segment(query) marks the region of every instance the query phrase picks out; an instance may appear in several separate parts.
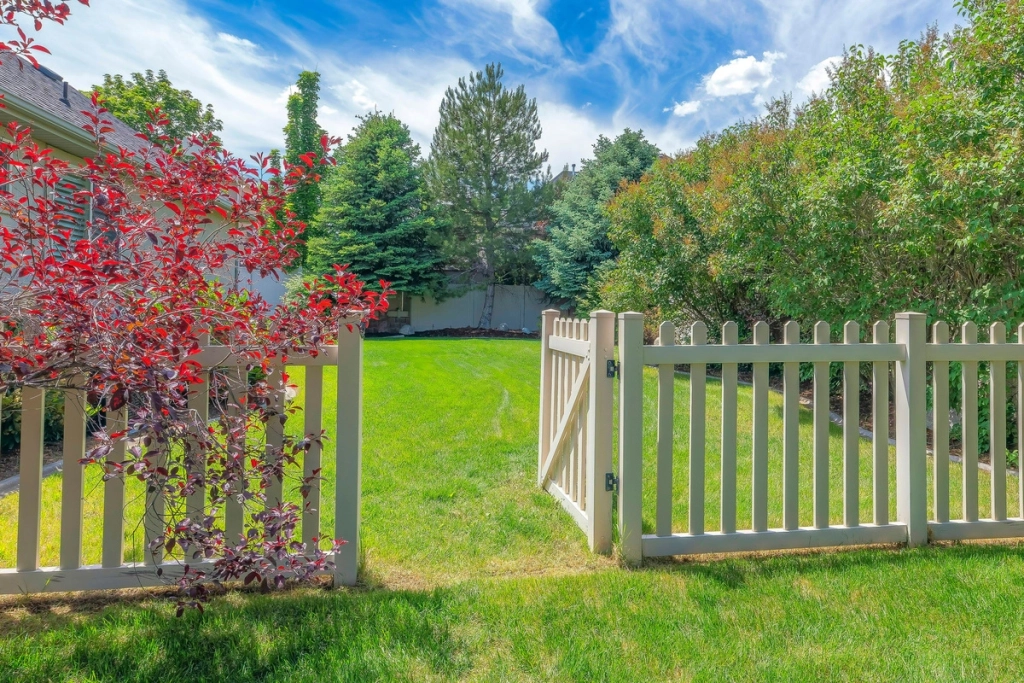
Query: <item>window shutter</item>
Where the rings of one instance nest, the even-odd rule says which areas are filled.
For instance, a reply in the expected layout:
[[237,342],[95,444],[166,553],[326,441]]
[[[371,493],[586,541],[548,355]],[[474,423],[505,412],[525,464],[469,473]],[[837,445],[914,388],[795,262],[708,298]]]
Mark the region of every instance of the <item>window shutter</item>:
[[87,228],[89,217],[90,205],[76,202],[74,195],[79,192],[83,192],[89,190],[89,181],[73,175],[68,175],[63,177],[56,187],[54,193],[54,200],[61,208],[61,212],[67,215],[57,222],[60,228],[71,231],[71,242],[90,239]]

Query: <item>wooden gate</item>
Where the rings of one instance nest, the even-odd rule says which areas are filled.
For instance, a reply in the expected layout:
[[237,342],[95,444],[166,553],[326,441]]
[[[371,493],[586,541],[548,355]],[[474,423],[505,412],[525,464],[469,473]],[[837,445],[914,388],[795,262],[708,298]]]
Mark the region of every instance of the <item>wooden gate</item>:
[[595,311],[589,320],[560,318],[557,310],[548,310],[543,313],[538,484],[554,496],[587,534],[590,548],[593,552],[610,553],[612,542],[612,496],[618,484],[612,469],[612,406],[615,371],[614,352],[614,314],[608,311]]

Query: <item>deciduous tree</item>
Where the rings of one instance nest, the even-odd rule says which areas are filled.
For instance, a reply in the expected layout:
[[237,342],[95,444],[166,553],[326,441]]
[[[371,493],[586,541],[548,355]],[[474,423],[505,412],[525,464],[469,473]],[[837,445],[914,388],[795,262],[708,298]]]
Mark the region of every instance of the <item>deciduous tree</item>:
[[127,79],[120,75],[105,75],[102,85],[94,86],[93,90],[99,94],[104,107],[115,117],[138,131],[146,131],[153,112],[157,110],[168,123],[160,129],[171,140],[184,140],[197,135],[210,135],[212,139],[219,140],[216,134],[224,128],[222,122],[215,116],[212,105],[205,105],[188,90],[181,90],[174,87],[164,70],[157,72],[148,69],[145,73],[132,73]]

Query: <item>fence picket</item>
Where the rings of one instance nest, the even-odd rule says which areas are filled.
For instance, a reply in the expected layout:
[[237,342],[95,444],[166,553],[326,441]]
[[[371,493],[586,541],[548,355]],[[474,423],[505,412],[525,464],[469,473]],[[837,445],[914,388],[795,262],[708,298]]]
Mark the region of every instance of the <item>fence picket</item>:
[[[706,363],[693,363],[690,367],[690,426],[689,497],[689,534],[694,535],[704,534],[705,529],[705,467],[706,445]],[[694,322],[691,328],[691,345],[702,345],[707,343],[707,328],[704,322]]]
[[[159,565],[163,563],[164,553],[163,544],[158,542],[164,531],[165,505],[165,497],[163,493],[167,477],[156,472],[146,483],[145,507],[144,520],[144,560],[145,564]],[[148,450],[146,456],[151,462],[154,468],[166,470],[167,462],[167,454],[164,447],[157,445],[154,437],[153,444]]]
[[[752,530],[766,532],[768,521],[768,363],[753,363],[753,409],[752,432]],[[767,345],[769,341],[769,328],[766,322],[761,321],[754,324],[753,341],[755,345]]]
[[[102,566],[109,568],[119,567],[123,564],[124,532],[123,510],[124,506],[124,476],[117,476],[106,481],[104,485]],[[107,411],[107,430],[112,433],[125,430],[127,426],[127,407],[123,406],[115,411]],[[119,465],[125,460],[125,444],[122,439],[114,444],[113,449],[107,458],[107,462]]]
[[[225,535],[228,543],[238,543],[244,532],[244,508],[237,498],[246,484],[243,480],[237,484],[237,488],[232,490],[225,503]],[[243,367],[232,367],[227,370],[228,398],[228,403],[226,408],[230,416],[244,415],[247,410],[247,377]],[[241,467],[245,468],[244,457]]]
[[[939,522],[949,522],[949,361],[933,361],[933,479],[934,519]],[[940,345],[949,344],[949,326],[944,322],[938,321],[933,326],[933,344]]]
[[[195,491],[189,498],[187,504],[188,516],[193,519],[200,519],[206,510],[206,498],[205,475],[206,463],[204,457],[198,453],[197,443],[195,439],[190,439],[190,446],[195,449],[189,465],[192,474],[198,482],[195,487]],[[188,405],[190,411],[194,416],[195,424],[200,425],[206,425],[209,419],[210,379],[209,373],[205,372],[201,374],[203,383],[192,385],[189,392]]]
[[75,389],[65,390],[64,403],[64,428],[62,486],[60,567],[65,570],[73,570],[82,566],[83,505],[84,493],[84,468],[78,461],[84,456],[86,448],[87,415],[86,408],[87,401],[85,392]]
[[24,387],[22,391],[21,440],[19,499],[17,554],[16,566],[18,571],[29,571],[38,569],[40,557],[40,541],[44,431],[45,390],[32,387]]
[[[989,366],[990,382],[990,443],[991,487],[991,518],[999,521],[1007,519],[1006,479],[1006,361],[992,361]],[[1006,331],[1004,323],[996,322],[990,326],[990,344],[1001,345],[1006,343]]]
[[[829,527],[829,372],[829,362],[815,362],[813,367],[813,519],[815,528],[822,529]],[[814,328],[814,345],[828,345],[830,341],[830,326],[824,322],[817,322]]]
[[[963,361],[962,366],[962,463],[963,485],[963,521],[978,521],[978,363],[973,361]],[[977,326],[972,322],[963,323],[961,344],[972,345],[977,343]]]
[[[889,363],[885,361],[877,361],[872,363],[872,425],[873,437],[872,441],[873,461],[873,504],[874,508],[873,521],[876,525],[889,525],[889,507],[888,503],[889,493],[888,475],[889,467]],[[873,329],[873,344],[888,344],[890,329],[887,322],[877,321]]]
[[[303,477],[307,479],[317,476],[321,467],[322,454],[321,433],[323,429],[322,415],[323,399],[323,368],[319,366],[310,366],[305,369],[305,396],[303,413],[304,425],[304,433],[311,441],[309,448],[303,455]],[[321,486],[318,480],[310,489],[304,503],[305,513],[302,522],[302,539],[308,553],[319,544],[313,538],[319,538],[321,522]]]
[[[672,532],[673,482],[673,442],[674,420],[674,366],[670,364],[658,366],[658,407],[657,452],[656,515],[655,533],[660,536],[669,536]],[[659,331],[658,346],[673,346],[675,342],[675,326],[670,322],[662,322]]]
[[[272,414],[266,424],[265,449],[265,460],[270,461],[270,453],[276,453],[275,458],[280,458],[281,450],[284,440],[284,421],[285,415],[284,394],[285,384],[283,379],[284,367],[281,363],[274,363],[271,367],[267,380],[272,390]],[[281,505],[283,498],[283,480],[277,477],[272,477],[266,492],[266,509],[274,508]]]
[[[732,533],[736,531],[737,505],[736,501],[737,485],[737,448],[738,414],[737,382],[738,368],[737,363],[724,363],[722,367],[722,425],[721,429],[722,459],[721,465],[720,522],[722,533]],[[722,345],[738,345],[738,325],[731,321],[724,324],[722,334]]]
[[[783,421],[783,528],[787,530],[796,530],[799,526],[799,363],[790,362],[783,365],[784,396]],[[784,328],[784,344],[795,345],[800,344],[800,335],[799,324],[795,321],[788,321]]]
[[[843,368],[843,485],[844,496],[843,505],[844,525],[848,527],[859,526],[859,435],[860,366],[859,362],[845,362]],[[859,344],[859,326],[856,322],[848,321],[844,327],[844,344]]]

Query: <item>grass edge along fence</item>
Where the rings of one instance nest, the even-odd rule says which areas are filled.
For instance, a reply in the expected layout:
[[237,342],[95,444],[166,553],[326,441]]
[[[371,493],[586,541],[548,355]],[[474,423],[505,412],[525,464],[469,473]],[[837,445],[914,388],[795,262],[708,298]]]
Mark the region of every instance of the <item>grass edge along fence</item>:
[[[27,387],[24,391],[19,460],[20,474],[16,568],[0,568],[0,594],[125,588],[166,584],[180,575],[184,565],[176,560],[166,560],[158,553],[141,563],[124,563],[124,525],[140,521],[125,519],[125,479],[114,478],[104,482],[103,506],[102,561],[100,565],[82,565],[84,469],[79,463],[86,453],[86,398],[80,392],[66,391],[65,400],[60,547],[60,566],[40,567],[40,535],[42,508],[44,390]],[[305,434],[319,434],[322,428],[323,368],[332,364],[338,367],[335,455],[335,537],[347,541],[333,558],[335,585],[355,585],[358,571],[361,482],[363,339],[358,325],[349,330],[343,323],[340,327],[337,346],[323,347],[316,356],[296,354],[289,357],[288,365],[306,367],[306,401],[303,414]],[[246,362],[219,346],[205,346],[195,358],[207,369],[239,366]],[[310,491],[310,511],[302,521],[303,541],[309,545],[320,526],[318,485]],[[162,497],[156,496],[145,505],[146,542],[162,528]],[[230,500],[225,507],[225,530],[230,536],[243,534],[245,512],[240,504]],[[205,417],[209,404],[209,381],[190,396],[190,407]],[[303,457],[304,477],[320,469],[321,452],[315,443]],[[201,490],[187,502],[191,510],[202,511],[206,492]],[[284,428],[268,427],[267,440],[280,446]],[[124,459],[125,442],[118,443],[108,458],[118,462]],[[124,424],[127,418],[122,410],[108,418]],[[280,482],[267,496],[280,499],[282,495]],[[189,563],[200,571],[206,562]]]
[[[539,483],[561,501],[584,529],[611,524],[611,507],[589,522],[571,491],[617,492],[620,548],[625,561],[638,564],[644,557],[898,543],[917,546],[933,541],[1024,537],[1024,491],[1018,501],[1019,517],[1008,517],[1005,438],[1006,362],[1018,362],[1018,395],[1024,396],[1024,324],[1015,344],[1007,344],[1004,324],[992,324],[989,343],[978,344],[975,324],[964,324],[960,343],[950,344],[948,324],[935,323],[930,343],[924,314],[898,313],[893,343],[888,322],[875,323],[872,343],[859,343],[860,327],[851,321],[844,326],[844,342],[831,344],[829,325],[817,323],[812,344],[801,344],[798,324],[787,323],[782,344],[770,344],[767,323],[755,324],[752,344],[739,344],[736,323],[724,325],[721,344],[707,345],[707,327],[699,321],[691,327],[688,345],[675,345],[676,331],[672,323],[663,323],[656,344],[644,345],[642,313],[619,313],[619,363],[603,357],[579,330],[589,330],[591,338],[610,312],[596,312],[589,321],[558,318],[558,311],[544,312],[542,356]],[[554,429],[582,399],[577,394],[575,365],[593,365],[596,359],[608,362],[607,385],[603,366],[589,376],[603,388],[591,393],[591,413],[604,391],[611,392],[610,378],[619,375],[619,477],[593,464],[611,463],[610,454],[592,446],[610,438],[611,420],[591,420],[567,436]],[[959,514],[950,518],[949,424],[936,419],[932,481],[928,477],[926,418],[929,366],[931,362],[935,415],[949,414],[949,363],[962,364],[963,480]],[[673,428],[675,366],[690,365],[688,497],[686,533],[673,533]],[[722,365],[720,516],[717,530],[705,526],[706,372],[708,363]],[[768,528],[769,365],[783,364],[782,527]],[[750,524],[740,523],[737,505],[737,365],[753,366]],[[655,533],[644,533],[642,508],[643,466],[643,366],[658,368]],[[799,526],[799,457],[800,363],[813,363],[813,524]],[[842,525],[829,523],[829,363],[843,363]],[[990,363],[991,415],[991,503],[985,519],[980,515],[978,489],[978,363]],[[872,364],[871,521],[860,520],[860,363]],[[896,440],[895,482],[889,482],[890,363],[895,364],[894,389]],[[596,453],[574,466],[577,443]],[[888,500],[893,483],[896,491],[896,519],[889,519]],[[611,545],[590,543],[593,550],[608,552]],[[929,484],[934,490],[929,511]]]

